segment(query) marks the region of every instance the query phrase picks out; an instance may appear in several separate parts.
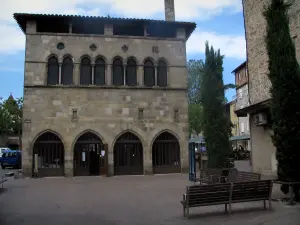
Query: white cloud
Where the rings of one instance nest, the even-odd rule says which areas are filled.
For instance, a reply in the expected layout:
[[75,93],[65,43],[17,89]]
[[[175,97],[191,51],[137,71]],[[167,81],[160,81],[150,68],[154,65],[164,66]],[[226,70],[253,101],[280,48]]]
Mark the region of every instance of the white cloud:
[[221,53],[222,54],[226,56],[224,57],[229,57],[241,59],[245,59],[246,57],[246,43],[245,38],[246,37],[242,36],[220,35],[214,32],[202,32],[196,31],[190,38],[187,43],[187,52],[190,53],[204,53],[205,51],[205,42],[209,40],[209,45],[211,45],[216,49],[220,49]]
[[[164,0],[79,0],[12,0],[8,1],[2,1],[0,9],[0,35],[2,36],[0,44],[0,54],[5,54],[14,53],[25,48],[25,38],[13,18],[13,13],[34,13],[57,14],[72,14],[96,16],[111,15],[120,15],[127,17],[154,18],[152,16],[159,14],[163,19],[164,11]],[[176,20],[192,21],[199,20],[205,20],[222,13],[226,10],[226,13],[233,13],[241,11],[241,0],[175,0],[175,12]],[[197,37],[209,34],[209,33],[199,33],[193,35],[189,43],[194,42]],[[238,53],[237,47],[232,46],[237,50],[233,55],[235,57]],[[211,38],[222,37],[212,34]],[[197,50],[203,50],[200,46]],[[218,38],[216,42],[221,42]],[[229,42],[230,38],[225,41]],[[210,40],[214,42],[216,39]],[[189,49],[193,51],[193,47]],[[237,42],[238,39],[233,41]]]
[[0,54],[12,54],[17,52],[25,48],[25,37],[21,30],[18,26],[14,26],[3,23],[0,23],[0,33],[1,37],[0,46]]

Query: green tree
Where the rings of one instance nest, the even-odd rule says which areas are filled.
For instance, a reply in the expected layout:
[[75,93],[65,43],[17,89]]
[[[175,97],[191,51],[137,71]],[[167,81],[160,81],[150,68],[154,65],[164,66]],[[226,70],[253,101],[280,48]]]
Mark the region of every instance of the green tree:
[[201,125],[202,117],[202,107],[200,101],[200,81],[203,71],[204,64],[202,60],[189,60],[187,64],[188,72],[188,92],[189,114],[189,129],[190,135],[193,131],[194,132],[198,134],[202,131],[202,123]]
[[22,114],[23,100],[22,98],[14,99],[11,94],[8,99],[0,102],[0,129],[1,135],[20,135],[22,131]]
[[271,96],[271,104],[272,126],[273,131],[272,140],[277,150],[276,156],[278,163],[278,179],[285,181],[288,180],[293,181],[297,180],[300,181],[300,152],[299,148],[300,138],[300,106],[299,102],[300,96],[300,72],[299,65],[296,58],[295,46],[290,35],[289,20],[287,13],[288,9],[291,5],[283,0],[272,0],[270,5],[266,9],[264,13],[267,23],[267,29],[266,42],[269,59],[269,63],[268,67],[269,71],[269,76],[272,86],[270,90]]
[[220,53],[219,49],[216,53],[212,46],[210,49],[207,41],[206,44],[204,71],[201,78],[201,100],[203,108],[203,121],[202,119],[204,137],[208,154],[208,167],[215,168],[228,167],[229,158],[231,151],[231,145],[229,141],[229,134],[228,129],[229,125],[229,121],[226,115],[224,105],[225,101],[225,86],[223,82],[223,57]]

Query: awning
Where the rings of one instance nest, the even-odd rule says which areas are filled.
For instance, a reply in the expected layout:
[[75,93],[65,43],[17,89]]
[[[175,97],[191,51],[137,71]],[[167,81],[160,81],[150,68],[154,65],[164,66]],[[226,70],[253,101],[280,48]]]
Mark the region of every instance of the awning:
[[189,143],[194,143],[198,144],[205,143],[204,138],[205,137],[199,136],[201,137],[191,138],[189,141]]
[[230,137],[230,139],[228,140],[233,141],[237,141],[246,140],[250,140],[250,135],[244,135],[240,136],[234,136]]

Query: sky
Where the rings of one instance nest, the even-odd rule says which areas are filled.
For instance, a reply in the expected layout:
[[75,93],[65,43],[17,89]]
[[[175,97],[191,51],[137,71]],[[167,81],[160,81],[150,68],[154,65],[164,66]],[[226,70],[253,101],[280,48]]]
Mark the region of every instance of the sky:
[[[17,98],[23,96],[25,41],[25,36],[21,31],[13,17],[13,13],[29,13],[64,14],[98,16],[124,17],[154,19],[164,20],[164,0],[12,0],[1,2],[0,13],[0,34],[1,38],[0,45],[0,97],[5,99],[11,94]],[[195,22],[198,26],[187,42],[187,55],[188,59],[205,59],[204,54],[206,40],[216,49],[220,49],[221,54],[225,56],[223,65],[224,69],[223,75],[224,83],[234,83],[234,75],[230,72],[246,60],[246,48],[244,26],[242,7],[242,0],[175,0],[175,13],[176,21],[182,21]],[[230,90],[225,93],[229,102],[235,94],[235,90]]]

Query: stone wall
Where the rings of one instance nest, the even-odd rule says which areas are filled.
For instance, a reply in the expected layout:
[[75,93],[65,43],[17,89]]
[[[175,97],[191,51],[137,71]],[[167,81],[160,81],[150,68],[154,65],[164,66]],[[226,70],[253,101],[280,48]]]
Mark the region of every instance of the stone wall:
[[[179,88],[187,88],[186,69],[186,56],[185,41],[181,40],[159,40],[151,38],[136,38],[104,37],[99,37],[76,35],[67,35],[63,36],[30,34],[26,39],[26,45],[25,80],[24,85],[45,85],[47,80],[47,61],[50,55],[57,55],[61,63],[64,56],[69,55],[73,58],[74,64],[74,79],[75,84],[79,84],[80,68],[80,63],[82,56],[88,55],[94,61],[96,57],[103,56],[106,60],[107,67],[106,72],[107,84],[110,85],[112,81],[111,76],[112,71],[111,66],[113,59],[117,56],[121,56],[126,64],[128,57],[135,57],[138,65],[138,84],[143,87],[143,63],[146,58],[150,57],[156,62],[161,58],[165,59],[169,65],[168,76],[168,87]],[[56,47],[59,42],[64,42],[65,48],[59,51]],[[152,47],[157,45],[160,53],[152,53]],[[97,48],[94,52],[88,47],[92,44],[96,44]],[[128,45],[128,51],[124,52],[121,47],[125,45]]]
[[[89,35],[62,35],[36,34],[33,29],[26,39],[26,50],[24,104],[23,114],[24,120],[22,141],[23,151],[22,163],[25,174],[31,175],[32,169],[32,149],[34,142],[40,134],[48,130],[53,131],[61,137],[65,148],[65,174],[71,177],[73,173],[73,147],[77,138],[86,131],[92,131],[97,134],[108,147],[108,154],[109,174],[113,176],[113,146],[116,139],[124,132],[130,131],[137,135],[142,141],[144,153],[144,174],[152,174],[152,142],[162,131],[168,131],[178,138],[181,151],[181,164],[183,172],[188,170],[188,115],[186,58],[185,41],[177,39],[167,39],[159,40],[155,38],[139,37],[135,38],[121,37],[105,37]],[[46,85],[47,75],[47,59],[52,54],[56,55],[61,62],[65,55],[71,55],[74,62],[74,77],[75,85],[50,87]],[[120,56],[125,60],[133,55],[139,64],[138,71],[138,87],[112,87],[111,82],[111,64],[114,56]],[[86,86],[79,86],[80,60],[83,55],[88,55],[93,60],[100,55],[104,57],[107,65],[106,72],[107,83],[106,87]],[[168,63],[168,88],[143,88],[143,60],[150,56],[156,63],[159,58],[164,58]],[[138,120],[138,108],[144,108],[144,117],[143,121]],[[173,117],[175,108],[179,113],[179,121],[174,122]],[[65,49],[59,51],[56,47],[59,42],[65,43]],[[72,121],[72,110],[77,110],[78,120]],[[159,46],[159,53],[152,53],[152,46]],[[89,47],[92,43],[98,47],[95,51],[91,51]],[[123,44],[128,46],[127,53],[122,50]]]
[[[254,0],[243,0],[244,12],[245,27],[246,31],[247,53],[247,63],[249,79],[249,86],[250,102],[252,105],[271,98],[270,97],[269,89],[271,85],[270,81],[268,78],[268,59],[266,47],[265,43],[266,27],[266,21],[262,14],[264,8],[271,0],[262,0],[258,1]],[[296,0],[291,9],[289,13],[290,17],[290,21],[291,35],[294,38],[297,54],[298,59],[300,59],[300,16],[299,12],[300,8],[300,0]]]

